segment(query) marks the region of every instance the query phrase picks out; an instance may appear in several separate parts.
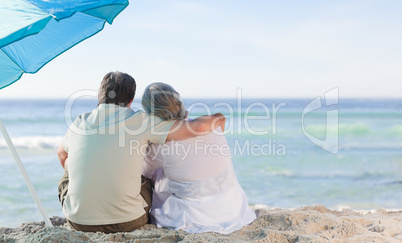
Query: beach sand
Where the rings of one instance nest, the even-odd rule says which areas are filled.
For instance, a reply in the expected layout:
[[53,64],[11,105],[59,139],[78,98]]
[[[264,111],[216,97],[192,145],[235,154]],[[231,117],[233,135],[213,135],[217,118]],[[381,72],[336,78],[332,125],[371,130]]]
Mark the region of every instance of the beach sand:
[[69,229],[65,224],[65,218],[52,217],[51,221],[57,227],[51,228],[46,228],[44,222],[35,222],[25,223],[16,228],[0,228],[0,242],[219,242],[347,242],[402,242],[402,210],[391,210],[381,209],[369,211],[355,211],[348,209],[338,210],[331,210],[321,205],[308,206],[295,209],[288,209],[272,208],[262,205],[252,206],[257,215],[257,219],[249,225],[229,235],[223,235],[215,233],[206,233],[192,234],[181,230],[177,231],[165,229],[158,229],[153,225],[146,225],[135,231],[128,233],[105,234],[101,233],[85,233]]

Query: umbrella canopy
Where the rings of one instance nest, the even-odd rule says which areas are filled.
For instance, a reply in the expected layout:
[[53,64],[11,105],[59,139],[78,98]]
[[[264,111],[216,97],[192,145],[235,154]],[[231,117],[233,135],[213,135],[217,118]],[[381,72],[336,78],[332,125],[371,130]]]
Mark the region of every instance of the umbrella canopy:
[[0,89],[5,87],[15,82],[21,77],[23,73],[35,73],[47,63],[54,58],[78,43],[95,34],[103,29],[105,22],[112,23],[114,19],[128,4],[128,0],[15,0],[9,1],[1,0],[0,6]]

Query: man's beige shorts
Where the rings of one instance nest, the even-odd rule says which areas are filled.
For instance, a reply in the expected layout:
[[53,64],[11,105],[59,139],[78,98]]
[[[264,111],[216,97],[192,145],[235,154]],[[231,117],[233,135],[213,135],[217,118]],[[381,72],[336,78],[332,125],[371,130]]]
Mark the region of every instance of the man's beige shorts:
[[[128,232],[132,231],[146,224],[149,220],[148,214],[152,200],[152,185],[151,180],[143,176],[142,175],[141,195],[144,199],[148,205],[148,206],[143,209],[147,212],[140,217],[134,220],[127,222],[115,224],[103,225],[83,225],[74,223],[67,219],[69,226],[77,230],[85,232],[102,232],[107,233]],[[67,168],[58,185],[58,192],[59,200],[63,206],[65,196],[68,191],[69,176]]]

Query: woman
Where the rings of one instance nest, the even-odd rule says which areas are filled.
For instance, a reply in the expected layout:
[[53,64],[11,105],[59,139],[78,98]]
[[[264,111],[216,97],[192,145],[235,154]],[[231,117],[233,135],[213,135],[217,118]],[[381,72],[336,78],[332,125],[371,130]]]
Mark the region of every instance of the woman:
[[[255,213],[249,208],[246,196],[238,182],[231,161],[230,150],[225,137],[222,132],[223,128],[219,128],[209,134],[181,141],[171,141],[163,145],[157,144],[151,144],[148,148],[143,170],[143,175],[153,180],[155,185],[151,209],[152,222],[158,226],[176,230],[181,229],[191,233],[206,232],[213,232],[228,234],[233,232],[252,222],[256,217]],[[142,100],[142,105],[146,112],[160,117],[165,120],[182,120],[186,118],[187,113],[178,93],[169,85],[162,83],[153,83],[146,88]]]

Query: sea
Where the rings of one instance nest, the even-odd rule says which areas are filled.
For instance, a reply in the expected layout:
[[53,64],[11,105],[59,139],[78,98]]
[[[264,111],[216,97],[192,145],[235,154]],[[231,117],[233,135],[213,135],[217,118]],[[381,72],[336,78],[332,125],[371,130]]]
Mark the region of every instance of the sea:
[[[356,210],[368,210],[381,208],[394,209],[402,209],[402,99],[339,99],[328,101],[323,96],[310,99],[184,99],[190,118],[220,112],[227,117],[225,129],[228,143],[231,149],[233,165],[239,182],[246,193],[250,205],[260,204],[272,207],[293,208],[316,204],[321,204],[332,209],[350,208]],[[5,126],[17,150],[44,207],[49,216],[63,216],[57,193],[57,183],[64,173],[56,154],[56,150],[68,127],[77,116],[96,108],[97,100],[85,98],[33,100],[24,99],[16,100],[0,100],[0,119]],[[0,227],[16,227],[25,222],[42,221],[42,217],[28,190],[23,178],[1,134],[0,135]],[[135,101],[132,109],[141,109],[140,101]]]

